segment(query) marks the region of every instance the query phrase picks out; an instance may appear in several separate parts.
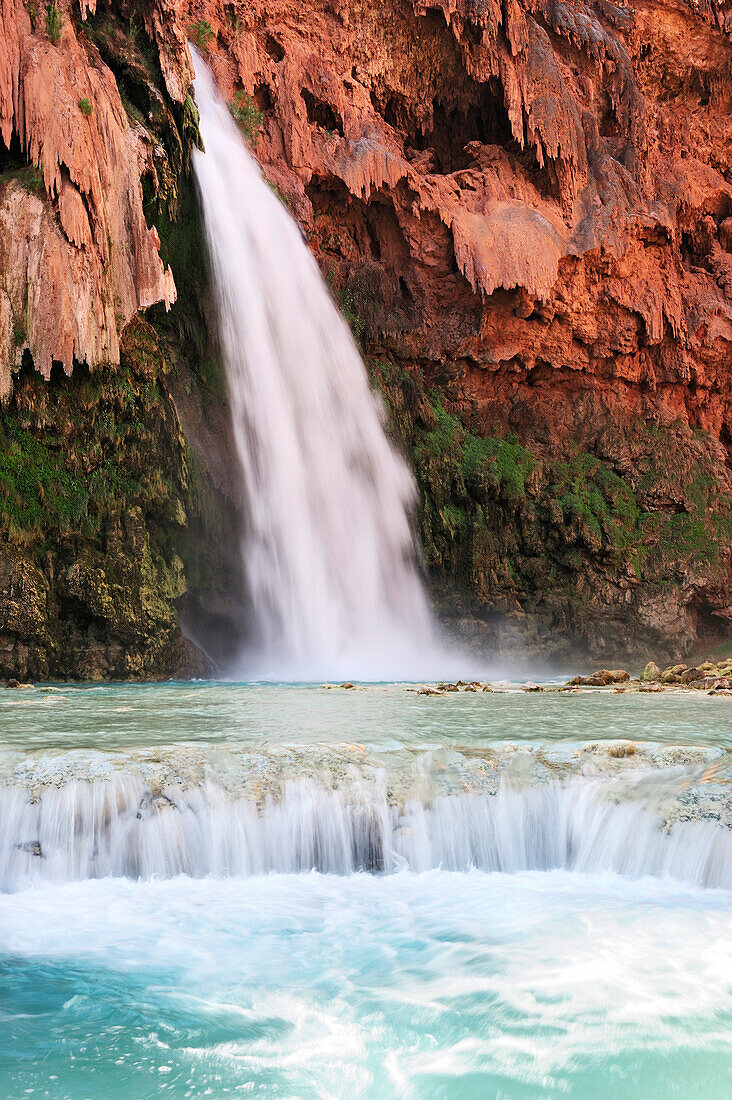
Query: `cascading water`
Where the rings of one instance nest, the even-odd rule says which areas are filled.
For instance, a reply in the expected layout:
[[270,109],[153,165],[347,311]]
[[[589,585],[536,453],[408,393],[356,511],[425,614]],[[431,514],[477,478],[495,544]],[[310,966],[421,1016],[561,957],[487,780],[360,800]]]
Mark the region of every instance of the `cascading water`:
[[[732,764],[726,701],[705,696],[590,693],[455,692],[432,698],[393,684],[328,691],[301,684],[37,685],[0,694],[0,1002],[0,1096],[216,1097],[249,1091],[296,1097],[559,1096],[728,1096],[732,1001],[729,920],[732,879]],[[625,739],[655,728],[660,741]],[[697,744],[678,743],[693,730]]]
[[310,679],[343,676],[362,679],[393,679],[427,675],[435,631],[417,569],[410,515],[415,491],[409,472],[385,436],[379,407],[369,387],[365,369],[346,323],[336,309],[298,227],[264,181],[199,55],[194,51],[196,97],[205,152],[194,151],[194,167],[203,207],[235,435],[247,509],[243,562],[255,617],[255,637],[244,667],[248,674],[283,679]]
[[491,759],[430,751],[398,757],[385,765],[349,748],[310,747],[306,752],[288,748],[265,754],[177,748],[145,756],[40,756],[0,776],[9,786],[0,790],[0,892],[40,882],[106,877],[254,876],[269,872],[294,873],[315,869],[332,874],[433,869],[503,871],[565,869],[584,872],[614,872],[630,877],[665,874],[698,885],[732,888],[732,834],[726,785],[713,786],[719,756],[689,767],[640,768],[614,774],[584,776],[575,764],[549,772],[532,754],[494,753]]

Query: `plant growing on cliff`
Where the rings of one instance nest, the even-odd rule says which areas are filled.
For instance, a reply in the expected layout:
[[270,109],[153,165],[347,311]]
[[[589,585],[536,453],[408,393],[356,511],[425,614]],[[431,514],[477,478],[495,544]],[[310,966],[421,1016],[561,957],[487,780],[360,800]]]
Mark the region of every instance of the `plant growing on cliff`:
[[61,35],[64,23],[64,17],[55,4],[55,0],[51,0],[46,6],[46,31],[49,38],[53,45],[58,45]]
[[280,191],[276,184],[270,181],[266,181],[269,188],[278,200],[289,209],[292,204],[290,196]]
[[252,146],[256,146],[263,124],[263,115],[250,95],[243,90],[239,90],[236,94],[233,102],[230,106],[231,113],[247,140]]
[[88,98],[84,97],[79,100],[78,105],[84,115],[88,117],[91,116],[93,108],[91,103]]
[[211,42],[214,37],[214,32],[209,22],[205,20],[202,20],[189,26],[189,32],[196,47],[203,51],[207,51]]
[[2,174],[2,179],[3,183],[7,181],[14,180],[27,191],[40,196],[45,192],[45,186],[42,171],[32,165],[25,165],[21,167],[10,169],[6,169]]
[[236,38],[243,32],[245,25],[243,21],[232,7],[226,13],[226,21],[228,29],[232,37]]
[[35,33],[38,14],[38,0],[26,0],[25,4],[26,10],[29,16],[31,24],[31,30]]
[[356,341],[360,346],[362,338],[366,329],[366,322],[359,312],[357,296],[351,287],[343,287],[337,294],[340,311],[350,328]]
[[67,471],[64,454],[50,449],[11,420],[0,428],[1,447],[0,452],[0,530],[29,534],[36,534],[43,526],[68,530],[78,526],[86,516],[89,496],[80,479]]

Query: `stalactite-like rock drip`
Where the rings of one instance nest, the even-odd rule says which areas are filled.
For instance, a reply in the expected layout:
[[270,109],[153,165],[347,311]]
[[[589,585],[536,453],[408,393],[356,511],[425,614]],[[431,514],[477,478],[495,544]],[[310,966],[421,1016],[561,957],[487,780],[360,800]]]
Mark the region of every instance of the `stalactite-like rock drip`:
[[[638,39],[658,37],[660,15],[651,7],[632,10],[607,3],[551,3],[545,0],[400,0],[383,8],[363,0],[358,5],[309,6],[306,35],[283,9],[275,19],[263,4],[241,0],[224,20],[215,6],[193,7],[184,18],[197,19],[203,9],[216,33],[211,60],[220,84],[231,100],[240,87],[264,110],[266,125],[257,150],[270,178],[290,194],[299,218],[308,225],[313,218],[312,192],[339,180],[352,197],[366,201],[388,189],[404,235],[416,240],[406,221],[437,219],[449,230],[458,267],[475,291],[487,298],[498,289],[515,290],[546,303],[552,295],[564,260],[609,256],[640,280],[632,307],[639,314],[648,344],[658,344],[666,330],[690,340],[689,315],[704,316],[718,328],[731,323],[725,260],[714,261],[718,284],[699,301],[695,279],[677,271],[661,284],[645,258],[649,236],[675,239],[680,211],[722,210],[732,197],[723,175],[690,158],[671,176],[661,146],[658,111],[638,75]],[[712,88],[731,60],[718,38],[681,10],[665,17],[663,67],[680,67],[681,37],[687,35],[698,81]],[[719,13],[703,11],[705,24],[720,25]]]
[[162,300],[168,305],[176,299],[173,276],[161,263],[156,229],[148,229],[143,211],[140,175],[147,158],[145,143],[128,122],[113,76],[90,44],[83,47],[66,12],[58,44],[54,45],[42,30],[43,15],[36,16],[36,34],[21,0],[0,0],[3,32],[0,38],[0,133],[6,150],[16,147],[42,174],[42,179],[31,170],[0,174],[0,399],[10,392],[10,371],[19,366],[26,348],[46,378],[57,361],[70,373],[75,359],[94,365],[119,362],[119,333],[136,311]]

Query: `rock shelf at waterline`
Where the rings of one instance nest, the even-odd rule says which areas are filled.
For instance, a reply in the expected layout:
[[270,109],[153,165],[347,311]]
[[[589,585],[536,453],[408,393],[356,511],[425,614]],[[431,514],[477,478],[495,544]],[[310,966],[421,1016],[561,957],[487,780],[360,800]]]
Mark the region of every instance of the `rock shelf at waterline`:
[[705,886],[732,887],[732,765],[725,749],[617,742],[604,743],[419,749],[394,752],[387,762],[360,744],[276,748],[262,753],[202,745],[119,752],[6,753],[0,775],[0,884],[5,892],[46,880],[61,881],[107,876],[248,875],[316,869],[330,874],[434,869],[511,871],[558,868],[639,876],[663,874]]

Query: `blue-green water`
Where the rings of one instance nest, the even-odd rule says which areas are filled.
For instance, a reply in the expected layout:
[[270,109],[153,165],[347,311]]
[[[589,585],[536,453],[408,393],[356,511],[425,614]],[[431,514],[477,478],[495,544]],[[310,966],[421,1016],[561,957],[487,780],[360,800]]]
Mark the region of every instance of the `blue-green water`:
[[[220,1097],[239,1094],[281,1097],[698,1097],[712,1100],[730,1095],[732,1081],[732,893],[696,886],[662,875],[625,876],[596,870],[454,871],[437,866],[422,872],[327,874],[313,872],[147,879],[114,878],[44,881],[0,896],[0,1096],[70,1098]],[[428,746],[481,753],[506,741],[560,743],[623,738],[728,747],[732,739],[731,701],[703,696],[473,695],[426,699],[396,687],[346,692],[307,688],[188,685],[11,691],[0,695],[6,774],[26,753],[50,761],[74,748],[118,754],[203,741],[251,751],[295,746],[313,753],[355,742],[380,760]]]
[[397,685],[377,685],[346,691],[307,685],[269,685],[181,683],[138,685],[59,686],[0,692],[1,745],[14,748],[127,748],[190,741],[254,745],[291,743],[304,744],[358,741],[376,745],[477,744],[503,740],[526,741],[601,740],[625,737],[682,744],[732,744],[732,710],[726,697],[714,698],[700,692],[656,695],[605,691],[524,693],[517,688],[492,694],[459,692],[431,699]]

